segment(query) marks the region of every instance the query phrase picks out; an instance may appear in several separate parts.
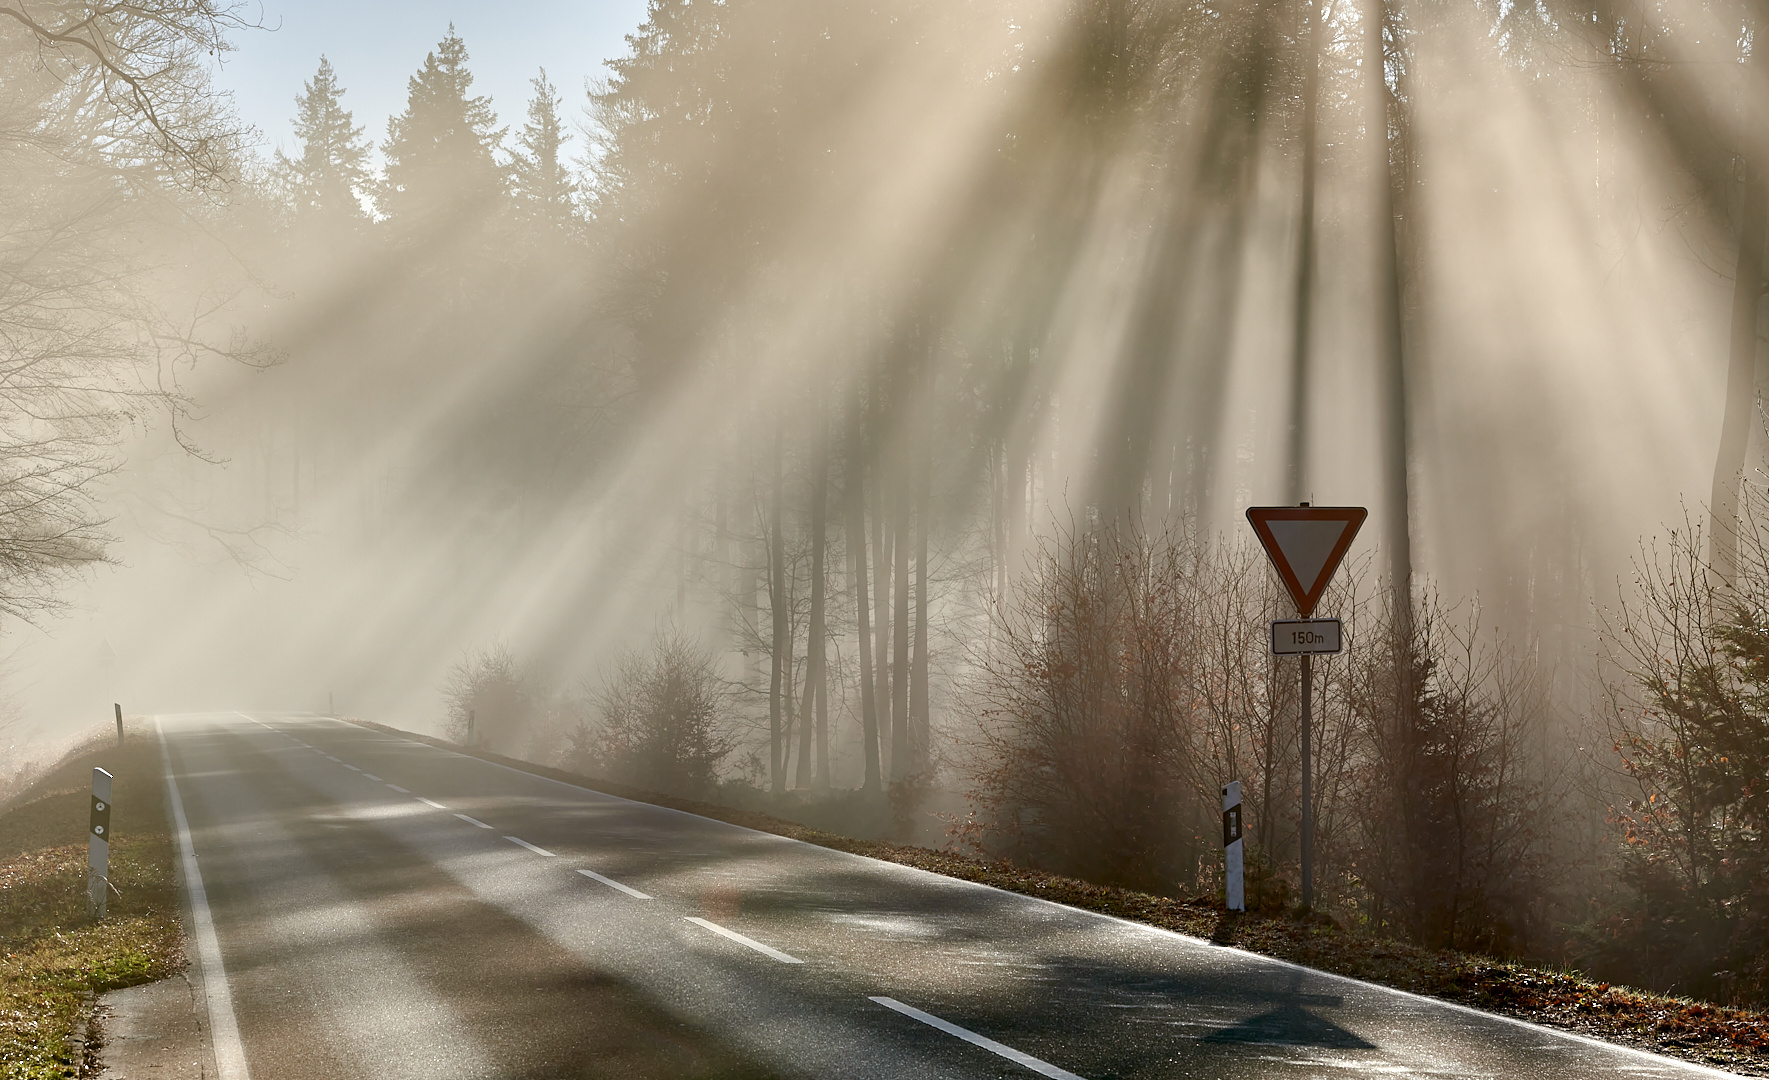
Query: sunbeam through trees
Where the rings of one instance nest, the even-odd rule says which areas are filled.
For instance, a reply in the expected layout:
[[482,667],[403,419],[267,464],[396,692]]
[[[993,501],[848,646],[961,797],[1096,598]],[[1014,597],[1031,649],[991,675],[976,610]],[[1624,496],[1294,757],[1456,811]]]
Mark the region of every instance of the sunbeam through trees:
[[1163,895],[1219,895],[1221,785],[1244,785],[1249,907],[1293,911],[1299,898],[1303,771],[1297,658],[1273,655],[1267,625],[1296,613],[1240,516],[1254,503],[1366,504],[1372,518],[1319,610],[1344,621],[1348,649],[1311,667],[1314,917],[1427,945],[1551,959],[1676,992],[1769,1003],[1769,866],[1760,855],[1769,734],[1763,307],[1769,85],[1753,3],[1436,0],[653,0],[602,77],[575,87],[531,65],[527,101],[494,101],[476,84],[474,43],[448,23],[427,55],[397,56],[405,103],[386,119],[356,111],[351,70],[316,55],[264,150],[210,77],[259,14],[210,0],[114,5],[0,2],[0,605],[20,708],[46,734],[102,715],[116,697],[170,707],[249,699],[383,720],[605,779],[998,858]]

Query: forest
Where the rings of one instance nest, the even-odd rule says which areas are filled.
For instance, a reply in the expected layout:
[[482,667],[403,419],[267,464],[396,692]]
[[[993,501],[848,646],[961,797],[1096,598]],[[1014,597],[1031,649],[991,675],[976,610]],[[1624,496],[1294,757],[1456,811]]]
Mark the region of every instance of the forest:
[[374,133],[352,115],[346,77],[321,56],[293,99],[286,149],[260,156],[207,72],[252,17],[224,0],[0,4],[0,610],[16,632],[79,638],[49,669],[78,680],[97,646],[71,630],[92,580],[152,579],[103,640],[125,642],[110,685],[168,702],[193,678],[252,678],[306,707],[406,722],[499,752],[651,789],[796,813],[871,813],[905,838],[1170,896],[1221,894],[1220,787],[1245,786],[1250,906],[1297,908],[1302,785],[1297,659],[1272,656],[1266,625],[1295,611],[1240,515],[1251,504],[1369,505],[1371,521],[1319,610],[1346,621],[1347,650],[1312,667],[1313,915],[1425,944],[1552,960],[1633,984],[1740,1004],[1769,997],[1769,501],[1759,400],[1769,94],[1753,3],[1461,0],[654,0],[603,79],[563,89],[538,70],[523,111],[506,121],[474,87],[470,43],[450,29],[411,69],[405,109]]

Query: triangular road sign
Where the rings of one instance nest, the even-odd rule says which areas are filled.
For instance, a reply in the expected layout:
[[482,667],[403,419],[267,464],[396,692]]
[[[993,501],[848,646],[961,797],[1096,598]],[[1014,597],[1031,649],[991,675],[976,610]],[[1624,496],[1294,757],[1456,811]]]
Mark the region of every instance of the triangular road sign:
[[1368,514],[1364,507],[1252,507],[1247,510],[1247,517],[1278,573],[1294,599],[1298,613],[1303,618],[1309,617]]

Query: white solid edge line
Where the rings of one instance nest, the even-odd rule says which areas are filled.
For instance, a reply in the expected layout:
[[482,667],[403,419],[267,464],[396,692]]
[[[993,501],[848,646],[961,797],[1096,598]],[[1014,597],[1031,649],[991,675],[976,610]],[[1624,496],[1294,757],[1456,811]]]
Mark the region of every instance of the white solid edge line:
[[397,792],[404,794],[411,794],[408,789],[405,789],[397,785],[390,783],[386,783],[388,787]]
[[245,1056],[219,946],[179,791],[172,769],[165,736],[157,715],[154,723],[161,746],[163,766],[181,861],[183,883],[190,909],[210,1021],[210,1040],[216,1063],[219,1080],[249,1080],[250,1075]]
[[493,827],[468,815],[456,812],[452,815],[479,828],[489,830]]
[[539,855],[550,858],[556,857],[554,853],[514,836],[506,835],[502,838],[529,850]]
[[654,899],[649,895],[590,870],[579,868],[576,872],[637,899],[646,900]]
[[686,920],[766,955],[782,963],[797,964],[805,962],[800,959],[761,943],[729,929],[704,919],[696,917],[685,917]]
[[1083,1080],[1077,1075],[954,1024],[885,996],[870,996],[870,1000],[934,1028],[1003,1057],[1053,1080]]
[[[400,742],[512,772],[522,776],[589,794],[601,799],[675,815],[690,817],[724,828],[811,847],[827,854],[866,862],[914,877],[930,877],[956,887],[973,887],[1144,931],[1208,948],[1235,952],[1249,959],[1334,980],[1530,1030],[1666,1066],[1676,1066],[1698,1075],[1734,1080],[1736,1075],[1691,1061],[1534,1022],[1335,973],[1230,946],[1218,946],[1207,939],[1061,903],[876,858],[817,845],[677,809],[613,795],[584,785],[574,784],[394,734],[389,730],[367,729],[391,741]],[[321,717],[360,730],[364,727],[343,720]]]
[[416,796],[415,800],[425,804],[433,808],[441,810],[449,810],[446,806],[421,796]]

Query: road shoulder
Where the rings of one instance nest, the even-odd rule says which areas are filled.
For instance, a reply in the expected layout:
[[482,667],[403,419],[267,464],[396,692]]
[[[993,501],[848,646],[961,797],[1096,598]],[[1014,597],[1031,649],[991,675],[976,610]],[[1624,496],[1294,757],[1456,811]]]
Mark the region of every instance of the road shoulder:
[[[107,724],[11,802],[0,816],[0,1077],[73,1075],[94,1068],[103,1031],[92,1023],[96,994],[169,978],[184,968],[184,933],[180,923],[157,740],[150,726],[131,721],[121,746]],[[91,769],[101,766],[114,774],[109,913],[96,923],[85,912],[86,835],[90,808]]]
[[199,989],[186,972],[161,981],[105,993],[100,999],[92,1022],[101,1038],[97,1076],[103,1080],[202,1080],[215,1075],[206,1032],[206,1014]]

